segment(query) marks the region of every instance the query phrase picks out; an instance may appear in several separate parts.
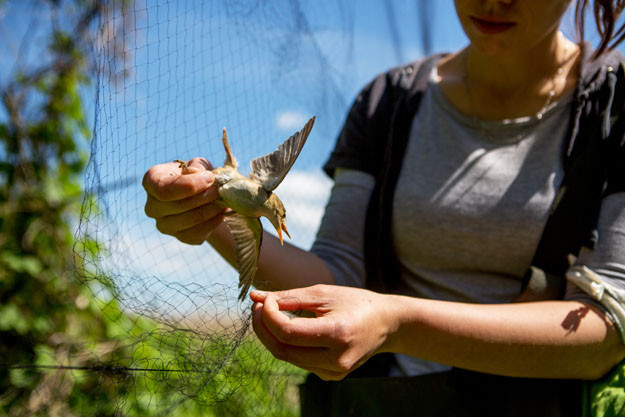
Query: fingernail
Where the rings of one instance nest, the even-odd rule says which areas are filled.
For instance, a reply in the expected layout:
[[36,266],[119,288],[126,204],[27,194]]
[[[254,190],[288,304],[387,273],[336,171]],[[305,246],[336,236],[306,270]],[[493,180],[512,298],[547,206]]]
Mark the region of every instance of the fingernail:
[[250,294],[252,294],[252,293],[256,296],[265,296],[267,293],[264,291],[256,290],[252,290]]
[[210,171],[205,171],[204,170],[203,175],[205,179],[208,184],[212,184],[214,181],[214,174]]

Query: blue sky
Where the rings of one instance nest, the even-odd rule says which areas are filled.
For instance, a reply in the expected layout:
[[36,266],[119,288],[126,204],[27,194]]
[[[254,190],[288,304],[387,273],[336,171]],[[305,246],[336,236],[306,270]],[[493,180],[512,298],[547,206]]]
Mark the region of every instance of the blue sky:
[[[162,303],[176,297],[187,299],[185,291],[160,290],[175,283],[206,285],[217,282],[235,285],[236,273],[208,246],[190,247],[158,233],[143,211],[145,195],[139,183],[143,174],[153,164],[203,155],[219,166],[224,157],[220,139],[222,126],[227,128],[234,152],[246,173],[249,159],[273,151],[283,140],[300,128],[310,116],[317,115],[317,122],[295,166],[277,192],[287,207],[287,223],[296,244],[307,249],[312,242],[332,183],[319,170],[331,150],[347,110],[360,88],[377,74],[393,66],[422,57],[417,0],[392,0],[390,9],[381,0],[268,1],[148,0],[136,3],[132,15],[137,29],[127,35],[126,52],[130,75],[117,85],[102,77],[99,91],[86,93],[88,107],[94,119],[95,153],[84,184],[89,189],[127,179],[132,185],[100,195],[101,215],[90,217],[87,230],[109,246],[111,255],[102,265],[118,277],[129,298]],[[35,24],[44,12],[29,2],[5,2],[0,9],[0,33],[4,38],[5,54],[0,53],[0,80],[19,55],[25,65],[39,59],[44,39],[34,36],[34,44],[24,50],[17,46],[25,31],[40,31],[46,27]],[[464,46],[467,41],[455,16],[452,0],[431,0],[432,51],[454,51]],[[100,38],[101,45],[112,46],[123,32],[112,23]],[[99,58],[103,69],[113,73],[120,71],[101,48]],[[570,17],[566,17],[563,30],[570,34]],[[393,12],[394,27],[389,24],[389,11]]]

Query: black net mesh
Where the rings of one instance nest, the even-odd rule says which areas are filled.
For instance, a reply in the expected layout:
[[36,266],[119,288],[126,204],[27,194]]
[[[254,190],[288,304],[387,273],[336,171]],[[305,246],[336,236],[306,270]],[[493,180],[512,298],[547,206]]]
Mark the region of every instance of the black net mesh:
[[250,334],[249,302],[237,303],[237,273],[208,246],[188,246],[157,232],[153,221],[144,215],[145,194],[140,184],[143,173],[154,163],[203,156],[220,166],[224,156],[220,139],[222,126],[227,126],[233,150],[245,172],[248,160],[271,151],[315,113],[319,120],[298,162],[277,190],[289,213],[289,229],[297,244],[306,248],[312,242],[330,184],[320,171],[348,102],[341,85],[349,82],[350,30],[354,4],[342,2],[159,1],[126,8],[112,1],[100,24],[99,76],[92,151],[85,182],[87,195],[77,235],[78,241],[97,246],[97,250],[77,252],[84,258],[84,273],[105,311],[109,299],[115,300],[111,320],[133,340],[123,350],[118,350],[107,375],[111,386],[128,392],[114,409],[122,415],[139,409],[153,415],[171,415],[173,411],[212,410],[217,415],[271,415],[297,412],[297,386],[304,374],[273,360]]
[[[320,7],[311,3],[308,11],[299,2],[170,2],[135,4],[129,10],[112,1],[100,26],[99,76],[92,151],[85,182],[87,195],[77,236],[79,241],[96,243],[98,251],[80,252],[85,260],[84,275],[103,304],[112,296],[118,307],[110,318],[135,339],[113,361],[119,368],[111,369],[115,387],[125,387],[129,394],[116,408],[120,412],[143,409],[154,415],[170,415],[173,409],[202,406],[228,414],[260,415],[296,410],[295,385],[298,374],[273,360],[249,334],[249,302],[237,303],[237,274],[210,246],[188,246],[157,232],[153,221],[144,214],[145,194],[141,186],[141,176],[152,164],[202,155],[220,166],[224,156],[220,139],[222,126],[228,127],[232,147],[243,168],[250,159],[273,150],[312,114],[327,113],[335,118],[318,124],[307,148],[329,148],[332,136],[327,130],[342,118],[346,101],[337,85],[343,76],[331,62],[346,59],[349,45],[342,32],[329,30],[319,39],[324,26],[344,27],[349,23],[344,4],[327,2]],[[329,184],[319,171],[321,152],[317,150],[317,161],[306,157],[307,149],[278,191],[288,209],[291,233],[303,247],[311,243]],[[334,45],[328,57],[321,42]],[[123,62],[110,56],[119,56],[122,49]]]
[[[306,373],[271,358],[250,330],[250,301],[238,302],[237,273],[209,245],[189,246],[158,232],[143,210],[146,196],[141,184],[142,175],[154,164],[201,156],[220,166],[224,158],[220,131],[227,126],[231,145],[245,175],[249,160],[272,151],[315,114],[317,122],[295,166],[276,191],[288,211],[288,226],[294,244],[306,249],[312,244],[332,182],[319,169],[328,155],[354,93],[370,75],[356,70],[354,22],[360,4],[354,0],[328,0],[309,2],[294,0],[239,0],[217,1],[186,0],[122,1],[101,1],[97,22],[91,25],[95,66],[93,116],[93,132],[84,184],[85,195],[75,235],[74,266],[90,292],[74,298],[77,311],[103,313],[101,338],[49,353],[48,359],[34,364],[44,375],[30,394],[26,414],[77,415],[231,416],[298,415],[297,385]],[[396,60],[414,59],[402,47],[397,18],[418,22],[420,6],[407,2],[379,2],[383,28],[392,39]],[[10,373],[26,377],[32,365],[10,364]],[[377,64],[380,69],[399,63],[391,61]]]

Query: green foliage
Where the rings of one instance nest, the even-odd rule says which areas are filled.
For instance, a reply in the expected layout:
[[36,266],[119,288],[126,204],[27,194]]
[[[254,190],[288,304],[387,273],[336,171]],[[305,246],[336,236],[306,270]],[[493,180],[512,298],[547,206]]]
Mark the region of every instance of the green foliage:
[[599,380],[585,383],[584,408],[584,417],[616,417],[625,415],[625,360],[622,361],[607,374]]
[[[87,155],[79,151],[78,142],[86,140],[88,130],[79,91],[88,80],[86,59],[80,49],[81,33],[70,34],[57,31],[52,34],[49,46],[50,60],[29,72],[20,72],[2,86],[2,106],[7,119],[0,124],[0,142],[4,151],[0,155],[0,338],[0,414],[17,415],[68,415],[83,412],[74,408],[78,403],[85,409],[102,410],[102,400],[113,401],[117,387],[99,385],[100,375],[84,373],[80,381],[73,379],[68,370],[45,367],[68,366],[99,366],[112,358],[117,349],[101,349],[105,344],[112,345],[105,337],[111,324],[101,313],[89,308],[91,293],[76,277],[73,261],[71,220],[76,219],[82,196],[80,182]],[[107,340],[93,344],[102,350],[98,356],[93,355],[94,346],[87,350],[85,344],[85,334],[94,340]],[[95,392],[84,389],[98,387],[98,397],[90,396]]]
[[[2,113],[7,116],[0,124],[0,415],[63,415],[94,416],[117,415],[220,416],[297,415],[297,397],[294,384],[304,373],[275,362],[256,340],[246,340],[239,349],[233,350],[232,341],[218,337],[208,340],[196,336],[194,332],[168,328],[156,321],[127,313],[115,302],[113,281],[98,276],[98,299],[78,275],[93,273],[89,268],[103,252],[98,242],[90,240],[74,242],[72,227],[77,222],[81,201],[94,213],[98,207],[92,198],[83,202],[81,177],[87,158],[81,149],[86,149],[89,131],[80,92],[90,81],[89,61],[85,52],[92,48],[87,31],[90,23],[102,13],[97,1],[72,0],[51,2],[40,0],[41,7],[58,7],[69,2],[75,15],[63,15],[72,24],[67,31],[54,24],[46,50],[46,59],[36,68],[22,69],[0,87]],[[229,358],[224,369],[207,362],[206,358],[215,358],[215,364]],[[83,257],[75,257],[74,246]]]

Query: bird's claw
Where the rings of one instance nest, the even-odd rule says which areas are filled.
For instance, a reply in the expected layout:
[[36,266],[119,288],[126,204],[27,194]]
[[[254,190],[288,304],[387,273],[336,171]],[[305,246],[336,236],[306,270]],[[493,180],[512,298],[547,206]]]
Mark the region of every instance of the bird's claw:
[[179,168],[182,170],[182,174],[185,175],[190,173],[187,162],[177,159],[172,162],[174,162],[179,164]]

